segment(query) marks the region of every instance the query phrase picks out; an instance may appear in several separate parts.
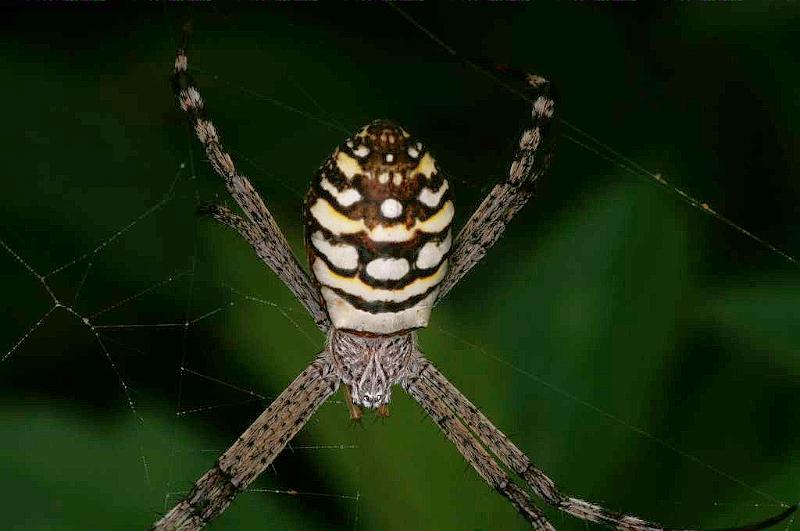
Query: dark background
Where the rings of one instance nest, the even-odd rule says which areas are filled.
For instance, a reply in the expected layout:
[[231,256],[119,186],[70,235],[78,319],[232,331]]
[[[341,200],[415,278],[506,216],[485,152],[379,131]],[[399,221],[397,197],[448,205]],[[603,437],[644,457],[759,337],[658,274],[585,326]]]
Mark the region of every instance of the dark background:
[[[380,4],[219,6],[158,4],[129,10],[99,5],[33,5],[1,8],[0,99],[3,103],[2,239],[35,273],[0,248],[3,301],[0,307],[0,526],[5,529],[143,529],[165,509],[165,494],[185,490],[317,352],[324,339],[283,286],[236,236],[195,214],[198,203],[228,200],[173,102],[167,83],[179,27],[190,16],[195,26],[189,63],[227,146],[268,203],[296,251],[302,255],[301,201],[312,172],[348,132],[377,117],[393,118],[427,142],[454,182],[460,224],[506,167],[528,110],[524,102],[438,45],[389,6]],[[419,341],[432,360],[568,492],[674,526],[716,527],[743,524],[799,499],[800,279],[797,266],[679,199],[672,191],[576,143],[590,141],[564,125],[554,164],[533,200],[486,259],[435,312]],[[559,87],[560,117],[791,254],[800,255],[799,9],[792,4],[712,3],[665,8],[581,4],[401,5],[403,10],[463,55],[482,55],[545,75]],[[267,492],[242,494],[212,529],[526,529],[526,525],[503,498],[489,490],[401,390],[396,391],[390,419],[353,426],[340,399],[324,406],[294,444],[254,486]],[[57,298],[77,313],[58,307],[18,345],[54,303],[34,274],[47,274],[79,257],[75,263],[45,278]],[[580,529],[584,524],[551,513],[557,528]]]

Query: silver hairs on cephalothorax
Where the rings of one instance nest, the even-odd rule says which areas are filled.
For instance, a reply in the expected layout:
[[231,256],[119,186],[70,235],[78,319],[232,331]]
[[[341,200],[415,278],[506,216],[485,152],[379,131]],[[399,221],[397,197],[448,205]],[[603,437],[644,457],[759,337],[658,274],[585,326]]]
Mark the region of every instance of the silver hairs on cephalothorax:
[[413,332],[391,336],[365,336],[332,329],[329,340],[329,348],[334,365],[343,383],[350,386],[353,404],[369,408],[377,408],[388,403],[391,396],[391,387],[399,382],[405,375],[405,371],[415,354],[415,340]]

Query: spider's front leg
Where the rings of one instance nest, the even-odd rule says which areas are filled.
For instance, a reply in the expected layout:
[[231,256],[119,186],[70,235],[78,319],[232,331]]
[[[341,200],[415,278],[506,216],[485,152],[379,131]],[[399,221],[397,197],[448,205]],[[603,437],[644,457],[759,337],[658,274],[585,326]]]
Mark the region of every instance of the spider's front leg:
[[546,79],[538,76],[502,69],[523,78],[529,90],[534,94],[532,98],[532,122],[521,135],[516,153],[509,169],[508,178],[495,185],[459,233],[454,244],[448,274],[442,283],[437,299],[437,303],[481,260],[502,234],[507,224],[526,203],[532,194],[535,181],[547,170],[550,161],[552,140],[550,132],[555,105],[550,84]]
[[[206,115],[205,104],[194,82],[187,71],[188,61],[184,46],[178,50],[173,71],[173,88],[179,104],[188,115],[195,133],[205,148],[207,158],[216,172],[222,177],[229,192],[245,213],[249,220],[244,220],[231,211],[219,206],[211,207],[211,214],[218,220],[238,231],[251,245],[262,260],[273,270],[311,314],[319,328],[326,332],[330,325],[329,317],[322,305],[318,292],[300,265],[272,215],[248,179],[237,171],[232,159],[222,146],[217,130]],[[184,41],[188,40],[188,31],[184,36]]]

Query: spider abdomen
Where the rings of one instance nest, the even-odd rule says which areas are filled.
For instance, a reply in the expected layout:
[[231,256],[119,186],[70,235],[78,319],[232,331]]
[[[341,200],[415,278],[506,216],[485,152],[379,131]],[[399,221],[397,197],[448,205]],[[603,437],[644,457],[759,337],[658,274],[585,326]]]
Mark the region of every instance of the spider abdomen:
[[446,273],[451,241],[450,227],[454,209],[448,182],[439,172],[433,157],[401,127],[382,119],[369,124],[339,147],[317,172],[306,201],[306,241],[312,272],[317,280],[334,328],[379,334],[388,334],[426,326],[440,283]]

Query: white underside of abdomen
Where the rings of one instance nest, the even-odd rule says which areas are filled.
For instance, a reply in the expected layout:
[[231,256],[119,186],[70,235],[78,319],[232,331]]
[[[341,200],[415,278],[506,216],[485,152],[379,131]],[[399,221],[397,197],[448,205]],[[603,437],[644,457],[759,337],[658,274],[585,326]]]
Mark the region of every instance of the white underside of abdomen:
[[356,308],[332,290],[323,286],[321,291],[334,327],[340,329],[367,332],[378,334],[388,334],[403,330],[418,328],[427,326],[431,310],[438,293],[438,288],[434,290],[426,297],[410,307],[396,312],[388,312],[372,313]]

